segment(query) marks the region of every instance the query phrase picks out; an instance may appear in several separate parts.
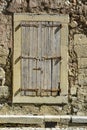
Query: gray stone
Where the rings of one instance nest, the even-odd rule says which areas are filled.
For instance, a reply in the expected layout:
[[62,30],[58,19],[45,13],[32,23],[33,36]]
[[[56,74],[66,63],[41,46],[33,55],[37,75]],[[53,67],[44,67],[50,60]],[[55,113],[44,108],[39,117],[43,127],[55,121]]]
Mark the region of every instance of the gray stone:
[[0,98],[8,98],[9,96],[9,91],[8,86],[0,86]]
[[80,123],[84,123],[82,124],[86,123],[87,125],[87,117],[85,116],[72,116],[72,123],[78,123],[76,124]]

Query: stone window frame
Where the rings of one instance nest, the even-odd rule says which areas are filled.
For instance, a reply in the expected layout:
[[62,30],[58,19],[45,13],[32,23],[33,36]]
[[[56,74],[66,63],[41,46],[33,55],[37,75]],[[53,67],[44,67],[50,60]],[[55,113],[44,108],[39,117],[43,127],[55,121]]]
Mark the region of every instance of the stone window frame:
[[[64,103],[65,105],[68,101],[68,30],[69,16],[67,15],[58,15],[56,14],[52,15],[44,14],[36,15],[38,14],[22,13],[16,13],[15,12],[13,21],[14,23],[14,46],[13,51],[14,49],[13,58],[13,99],[13,103],[29,103],[46,104],[59,104]],[[61,91],[60,96],[54,97],[37,97],[21,96],[20,93],[17,93],[21,86],[21,63],[20,61],[15,64],[16,59],[21,56],[21,30],[20,25],[19,27],[21,21],[45,21],[43,20],[48,21],[56,21],[61,23],[62,27],[60,31],[61,39],[60,37],[61,45],[61,58],[62,56],[61,62],[60,79],[60,85]]]

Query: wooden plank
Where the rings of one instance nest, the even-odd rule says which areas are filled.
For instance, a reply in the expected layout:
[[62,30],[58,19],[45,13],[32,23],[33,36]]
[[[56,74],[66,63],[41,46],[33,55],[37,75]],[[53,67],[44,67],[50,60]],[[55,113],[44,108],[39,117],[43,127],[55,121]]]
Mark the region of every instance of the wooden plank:
[[[52,77],[52,89],[58,89],[60,80],[59,81],[60,74],[59,69],[60,71],[60,64],[59,59],[53,59],[53,64]],[[53,46],[54,50],[53,54],[57,57],[58,56],[60,56],[60,42],[59,29],[58,27],[54,27],[53,30],[53,44],[54,48]],[[53,93],[52,91],[52,95],[55,95],[53,96],[57,95],[57,92]],[[55,53],[56,54],[54,54],[54,53]]]
[[[28,78],[29,76],[28,84],[28,88],[30,89],[34,88],[32,86],[32,68],[33,70],[32,65],[32,59],[29,59],[28,62]],[[33,33],[32,27],[28,27],[29,29],[29,31],[27,35],[29,36],[29,41],[28,54],[31,58],[32,56],[32,41],[33,35],[32,31]],[[32,96],[32,92],[26,92],[26,95],[28,95]]]
[[44,46],[45,38],[44,40],[45,36],[45,28],[42,27],[42,23],[43,24],[46,22],[41,22],[41,94],[39,95],[43,96],[42,88],[43,90],[44,88],[44,73],[45,75],[44,70],[44,61],[42,57],[44,57]]
[[[47,78],[46,65],[46,60],[44,60],[43,63],[43,75],[44,79],[43,84],[43,89],[47,89]],[[46,56],[46,50],[47,52],[46,47],[47,40],[46,42],[47,39],[47,35],[46,32],[47,28],[45,26],[44,30],[43,41],[44,39],[43,45],[44,43],[43,47],[44,45],[43,52],[43,57]],[[47,96],[47,93],[46,92],[42,92],[43,97],[44,96]],[[46,25],[46,22],[45,23]]]
[[[46,85],[45,83],[45,89],[47,89],[51,88],[51,64],[50,60],[45,60],[45,81]],[[46,44],[45,47],[46,53],[45,57],[49,57],[50,52],[50,48],[49,50],[50,46],[49,37],[50,39],[49,32],[49,27],[46,26],[45,39],[46,40],[45,43]],[[50,92],[44,92],[46,96],[49,96],[50,94]],[[47,26],[49,23],[50,22],[46,22]]]
[[39,26],[38,29],[38,33],[37,31],[38,35],[38,40],[37,49],[37,53],[38,51],[37,56],[39,60],[37,60],[37,87],[39,89],[38,93],[38,97],[41,93],[41,71],[42,70],[38,70],[39,67],[41,69],[41,61],[40,63],[41,55],[41,22],[38,22]]
[[[47,65],[47,89],[50,89],[51,91],[51,60],[48,60],[46,61]],[[47,27],[47,40],[48,38],[46,45],[47,43],[47,56],[48,58],[51,54],[51,44],[50,40],[51,32],[51,27]],[[49,95],[47,96],[51,96],[51,92],[46,93]],[[50,23],[52,22],[48,22],[48,25],[52,24]]]
[[[28,88],[28,76],[27,72],[28,66],[28,59],[22,59],[22,87],[24,90],[27,86]],[[27,55],[27,52],[28,44],[26,36],[27,36],[27,31],[25,27],[23,27],[22,30],[22,55]],[[23,92],[21,93],[25,95],[25,92]]]
[[[56,26],[55,28],[54,26],[54,33],[55,41],[56,49],[55,47],[56,54],[59,58],[61,56],[60,53],[61,53],[60,46],[60,26]],[[54,22],[54,24],[58,24],[58,22]]]
[[[32,57],[36,57],[37,59],[37,28],[35,27],[33,27],[32,34]],[[36,77],[37,71],[33,69],[36,68],[36,61],[37,63],[36,59],[32,59],[32,69],[33,67],[32,72],[32,88],[35,89],[36,89]],[[34,92],[33,91],[32,96],[34,96],[38,93]],[[36,22],[33,22],[33,24],[36,24]]]

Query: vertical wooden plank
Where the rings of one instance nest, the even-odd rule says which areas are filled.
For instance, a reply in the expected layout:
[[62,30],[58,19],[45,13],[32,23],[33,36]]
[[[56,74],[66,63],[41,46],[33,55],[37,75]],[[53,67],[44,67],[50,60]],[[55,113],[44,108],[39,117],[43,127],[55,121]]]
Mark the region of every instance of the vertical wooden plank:
[[42,89],[44,89],[44,58],[43,60],[44,54],[44,42],[45,42],[44,38],[45,32],[44,34],[45,30],[43,26],[43,24],[46,22],[41,22],[41,94],[39,95],[43,96],[43,92]]
[[[60,73],[59,70],[60,72],[60,63],[59,59],[53,59],[53,67],[52,80],[52,89],[58,89],[59,85],[60,80],[59,82]],[[60,55],[60,31],[58,27],[54,27],[53,30],[53,44],[55,53],[54,57],[59,57]],[[55,93],[52,93],[52,95],[57,95],[56,91]],[[55,49],[55,47],[56,47],[56,48]]]
[[[44,65],[44,89],[46,90],[51,89],[51,61],[50,60],[46,60],[45,58]],[[43,52],[45,52],[44,57],[47,58],[49,57],[50,53],[50,28],[46,26],[45,29],[45,33],[44,31],[45,35],[45,40],[44,44],[45,42],[44,47],[45,51]],[[50,92],[46,92],[45,90],[44,95],[49,96],[50,94]],[[50,22],[45,22],[46,25],[50,24],[48,23]]]
[[[46,42],[47,46],[47,55],[49,58],[51,54],[51,50],[50,52],[51,48],[51,43],[50,39],[51,31],[51,27],[50,26],[51,22],[48,22],[49,27],[47,27],[47,44]],[[51,59],[47,60],[47,89],[50,90],[51,90]],[[51,92],[48,92],[47,95],[50,96],[51,94]]]
[[40,62],[41,58],[41,22],[38,22],[39,26],[38,29],[38,33],[37,31],[38,35],[38,39],[37,50],[38,53],[37,54],[38,61],[37,59],[37,69],[36,67],[37,75],[37,87],[39,90],[38,91],[38,95],[40,95],[41,91],[41,60]]
[[[37,28],[35,27],[31,28],[33,29],[32,32],[32,57],[37,58]],[[32,88],[35,89],[36,89],[36,77],[37,71],[33,69],[36,68],[36,64],[37,60],[36,59],[32,59],[32,69],[33,67],[32,72]],[[35,96],[36,94],[36,92],[34,90],[32,93],[32,96]],[[33,24],[36,24],[36,22],[33,22]]]
[[[22,59],[22,89],[26,89],[27,86],[28,88],[28,72],[27,74],[28,67],[28,59]],[[28,51],[27,52],[28,45],[27,38],[25,40],[25,37],[27,37],[27,30],[25,27],[22,27],[22,55],[25,56],[26,56]],[[25,92],[23,92],[21,93],[25,95]]]
[[[46,32],[47,28],[45,27],[43,27],[43,34],[42,32],[43,35],[42,40],[43,40],[42,44],[43,44],[42,56],[45,57],[46,57],[46,51],[47,53],[46,48],[46,42],[47,39],[46,36],[47,38],[46,34],[47,36]],[[47,89],[47,75],[46,72],[47,74],[46,67],[46,60],[43,59],[43,85],[42,89]],[[42,96],[46,96],[47,95],[46,92],[43,91],[42,94]],[[46,22],[42,23],[45,24],[46,24]]]
[[[25,77],[24,68],[24,59],[22,59],[21,62],[21,70],[22,68],[21,75],[21,88],[24,89],[25,84],[24,80],[25,81],[23,77]],[[24,42],[25,28],[22,27],[22,44],[21,48],[22,52],[21,52],[23,56],[23,52]],[[23,92],[22,90],[21,95],[24,95],[24,91]]]
[[[32,53],[33,50],[33,27],[29,27],[29,57],[33,57],[32,56],[33,51]],[[29,89],[33,89],[33,74],[32,76],[33,66],[32,67],[33,62],[32,64],[33,59],[29,59]],[[32,94],[32,91],[26,93],[31,96],[32,96],[33,92]],[[31,25],[31,22],[30,23]]]
[[[25,39],[26,39],[26,45],[24,45],[24,48],[26,48],[25,53],[27,54],[25,56],[29,56],[29,53],[31,53],[29,52],[29,38],[30,38],[28,34],[29,34],[29,27],[25,27],[26,28],[25,31],[26,31],[26,36],[25,36]],[[27,77],[26,86],[25,86],[25,89],[28,89],[29,88],[29,59],[28,58],[27,59],[25,59],[27,63],[27,68],[25,73],[26,73],[26,77]],[[27,91],[25,91],[25,95],[27,95],[28,92]],[[27,46],[25,47],[25,46]]]

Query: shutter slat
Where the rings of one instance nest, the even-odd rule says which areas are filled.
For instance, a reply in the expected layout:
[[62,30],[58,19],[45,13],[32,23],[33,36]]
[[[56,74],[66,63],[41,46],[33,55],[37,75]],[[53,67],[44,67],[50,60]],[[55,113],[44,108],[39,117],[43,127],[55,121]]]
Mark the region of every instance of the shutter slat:
[[[31,59],[29,59],[29,88],[32,88],[33,90],[33,73],[32,75],[33,71],[33,60]],[[29,48],[30,52],[29,56],[32,57],[33,45],[33,27],[29,27]],[[31,91],[32,92],[27,92],[29,96],[30,94],[32,97],[33,92]]]
[[[46,69],[47,67],[47,89],[50,89],[51,91],[51,60],[47,60],[46,62],[47,64]],[[49,57],[51,53],[50,54],[51,50],[51,46],[50,37],[50,33],[51,27],[47,27],[47,44],[46,42],[47,46],[47,57]],[[47,95],[50,96],[51,94],[51,92],[47,92]],[[50,24],[49,21],[48,24]]]
[[[37,57],[37,51],[36,53],[37,43],[37,28],[33,27],[32,28],[32,47],[33,45],[32,50],[32,56]],[[37,74],[36,70],[33,69],[34,68],[36,68],[36,61],[37,63],[36,59],[32,59],[32,76],[33,77],[32,82],[32,86],[30,86],[34,89],[36,89],[36,74]],[[33,92],[32,95],[35,96],[36,94],[36,92]],[[35,23],[36,22],[32,23],[35,24]]]
[[[27,72],[28,66],[28,59],[22,59],[22,88],[25,89],[26,89],[27,86],[28,88],[28,76]],[[27,37],[25,40],[26,34],[27,36],[27,31],[25,27],[23,27],[22,30],[22,55],[27,55],[27,50],[28,46]],[[25,95],[25,92],[23,92],[21,93]]]
[[[58,87],[60,80],[59,82],[60,73],[59,72],[60,68],[60,64],[59,59],[53,59],[53,64],[52,62],[53,66],[52,79],[52,89],[58,89]],[[59,34],[60,32],[58,27],[54,27],[53,30],[53,41],[54,51],[56,56],[60,56],[60,39]],[[57,95],[57,92],[53,93],[55,92],[52,92],[52,95],[55,96]]]
[[[44,45],[45,41],[44,37],[45,39],[45,30],[44,27],[43,29],[41,25],[41,59],[44,55],[45,51]],[[42,90],[44,87],[44,81],[45,69],[44,71],[45,67],[44,64],[44,60],[41,60],[41,96],[43,96],[43,94]],[[42,24],[45,24],[45,22],[42,22]]]
[[[40,95],[41,83],[41,63],[39,59],[38,61],[37,59],[37,64],[36,68],[37,74],[37,87],[39,90],[38,91],[38,95]],[[41,59],[41,22],[38,22],[39,26],[37,34],[38,33],[37,37],[38,35],[38,39],[37,50],[37,56],[40,60]]]

